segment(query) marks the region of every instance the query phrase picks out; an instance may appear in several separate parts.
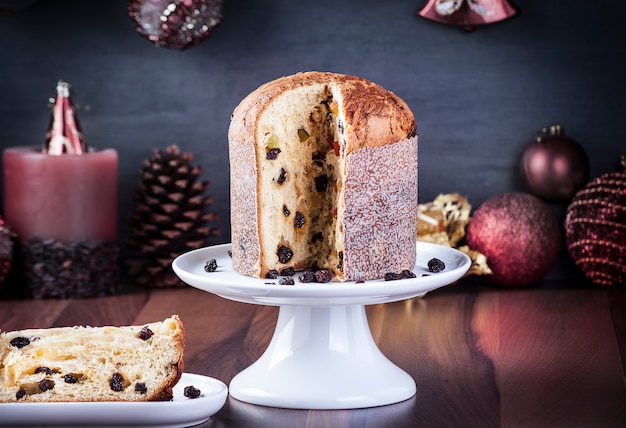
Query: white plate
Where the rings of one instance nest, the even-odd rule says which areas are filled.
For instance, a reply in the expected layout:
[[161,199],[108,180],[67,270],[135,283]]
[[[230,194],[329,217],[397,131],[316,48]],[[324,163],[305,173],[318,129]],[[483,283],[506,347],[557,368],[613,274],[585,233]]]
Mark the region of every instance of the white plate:
[[[216,379],[196,374],[183,373],[182,377],[173,390],[174,396],[172,401],[150,402],[84,402],[72,403],[68,402],[58,403],[0,403],[0,426],[88,426],[169,427],[187,427],[203,423],[222,408],[228,395],[228,388],[224,383]],[[185,398],[184,387],[191,385],[201,390],[201,396],[195,399]]]
[[[176,258],[172,265],[175,272],[183,281],[192,286],[228,299],[242,302],[277,306],[286,305],[322,306],[337,305],[359,305],[392,302],[419,296],[460,279],[472,265],[469,257],[456,249],[434,244],[418,242],[416,263],[413,271],[417,278],[392,281],[370,280],[360,284],[353,282],[309,283],[300,283],[296,280],[293,286],[280,285],[277,280],[260,279],[241,275],[232,271],[232,262],[228,253],[232,244],[223,244],[190,251]],[[438,258],[446,264],[445,270],[437,273],[428,272],[427,263],[431,258]],[[218,266],[217,272],[204,272],[205,262],[211,259],[216,259]]]

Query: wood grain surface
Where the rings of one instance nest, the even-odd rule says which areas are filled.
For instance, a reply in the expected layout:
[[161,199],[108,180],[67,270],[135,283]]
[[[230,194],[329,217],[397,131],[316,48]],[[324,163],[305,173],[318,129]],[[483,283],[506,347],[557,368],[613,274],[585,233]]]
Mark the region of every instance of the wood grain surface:
[[[223,409],[203,426],[226,427],[605,427],[626,426],[626,391],[624,369],[626,294],[625,290],[608,290],[565,283],[547,284],[520,290],[494,288],[476,281],[461,282],[417,298],[400,302],[367,306],[366,311],[374,339],[387,357],[414,377],[417,385],[417,395],[401,403],[369,409],[323,411],[279,409],[253,405],[229,398]],[[77,300],[0,300],[0,328],[7,330],[84,324],[95,325],[141,324],[177,313],[183,320],[186,332],[185,371],[215,377],[227,383],[262,354],[270,341],[279,308],[233,302],[190,287],[158,290],[135,289],[112,297]]]

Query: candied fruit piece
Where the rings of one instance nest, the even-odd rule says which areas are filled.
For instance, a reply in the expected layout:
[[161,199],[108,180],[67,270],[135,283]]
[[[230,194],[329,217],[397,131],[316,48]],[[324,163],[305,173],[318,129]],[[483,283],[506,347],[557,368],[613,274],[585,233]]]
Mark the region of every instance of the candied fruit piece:
[[139,338],[143,340],[147,340],[151,338],[153,334],[152,330],[146,326],[140,330],[138,334]]
[[216,271],[218,266],[217,263],[216,259],[211,259],[207,261],[206,262],[204,268],[205,271],[208,272],[214,272]]
[[294,227],[299,229],[303,227],[305,223],[305,219],[303,214],[299,212],[296,212],[295,218],[294,221]]
[[300,142],[304,142],[305,141],[309,138],[309,134],[305,129],[301,128],[297,131],[300,141]]
[[126,386],[125,387],[125,382],[123,377],[119,372],[115,372],[112,376],[109,382],[109,383],[111,390],[112,390],[116,392],[120,392],[124,390]]
[[15,347],[20,348],[21,348],[30,344],[30,340],[28,338],[24,337],[16,337],[10,341],[10,344]]
[[266,146],[266,149],[269,150],[273,149],[278,148],[279,140],[277,135],[272,133],[268,139]]
[[428,261],[427,266],[429,271],[435,273],[443,271],[445,268],[445,263],[437,258],[433,258]]
[[293,252],[288,246],[284,245],[280,245],[277,250],[277,254],[279,262],[284,264],[289,262],[293,256]]
[[201,390],[191,385],[185,387],[183,393],[185,397],[194,399],[200,397],[201,393]]
[[277,159],[278,156],[281,151],[279,148],[273,148],[266,152],[266,158],[269,160],[273,160]]

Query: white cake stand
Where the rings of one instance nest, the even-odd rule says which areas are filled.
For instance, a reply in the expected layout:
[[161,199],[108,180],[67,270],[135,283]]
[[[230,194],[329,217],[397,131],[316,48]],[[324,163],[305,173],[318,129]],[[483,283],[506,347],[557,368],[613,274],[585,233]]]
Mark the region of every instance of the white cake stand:
[[[277,280],[267,280],[243,276],[233,272],[229,255],[230,243],[190,251],[173,260],[173,270],[187,284],[230,300],[254,304],[280,306],[276,328],[268,348],[257,361],[234,377],[228,387],[232,398],[254,404],[293,409],[349,409],[371,407],[401,402],[411,397],[416,393],[416,384],[412,377],[387,359],[380,351],[373,339],[366,317],[365,305],[398,301],[419,296],[460,279],[470,267],[472,261],[464,253],[448,247],[418,242],[417,247],[417,260],[413,270],[417,278],[393,281],[376,280],[358,284],[353,282],[339,283],[299,283],[296,278],[295,285],[279,285]],[[438,273],[428,273],[427,262],[432,258],[438,258],[446,264],[445,270]],[[215,258],[219,267],[216,272],[206,273],[204,269],[206,261]]]

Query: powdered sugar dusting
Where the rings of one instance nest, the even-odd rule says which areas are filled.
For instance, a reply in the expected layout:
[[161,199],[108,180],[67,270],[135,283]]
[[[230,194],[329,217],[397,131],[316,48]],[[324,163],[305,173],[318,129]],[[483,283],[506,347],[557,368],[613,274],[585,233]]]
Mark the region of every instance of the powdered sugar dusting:
[[353,151],[346,159],[345,197],[345,210],[343,216],[345,238],[344,259],[344,274],[346,280],[359,279],[380,278],[387,272],[397,272],[414,267],[416,258],[416,235],[415,228],[417,212],[417,177],[418,171],[417,136],[396,143],[376,148],[367,147]]

